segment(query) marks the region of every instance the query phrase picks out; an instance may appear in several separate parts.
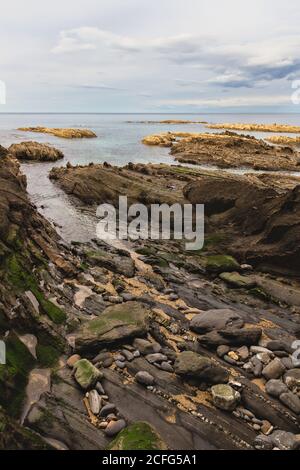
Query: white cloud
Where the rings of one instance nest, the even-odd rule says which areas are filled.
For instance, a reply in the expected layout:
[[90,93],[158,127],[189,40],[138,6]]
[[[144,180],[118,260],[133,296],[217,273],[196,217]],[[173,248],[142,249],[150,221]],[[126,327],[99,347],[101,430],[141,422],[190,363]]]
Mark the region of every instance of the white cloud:
[[224,110],[230,106],[272,107],[276,100],[276,107],[289,105],[283,98],[290,95],[291,78],[300,78],[300,36],[299,32],[300,9],[299,0],[284,2],[277,0],[253,0],[248,4],[239,0],[163,0],[125,0],[63,0],[52,0],[51,4],[34,0],[23,2],[12,0],[3,4],[1,13],[0,46],[1,79],[6,81],[9,92],[6,109],[30,111],[35,105],[41,110],[72,110],[75,103],[81,103],[82,110],[104,111],[153,110],[156,105],[177,107],[182,111],[190,106],[220,107]]

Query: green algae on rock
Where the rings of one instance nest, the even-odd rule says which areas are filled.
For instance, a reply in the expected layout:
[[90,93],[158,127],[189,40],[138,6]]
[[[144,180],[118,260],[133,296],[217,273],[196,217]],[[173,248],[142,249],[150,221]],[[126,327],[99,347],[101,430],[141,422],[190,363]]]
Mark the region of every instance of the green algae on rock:
[[206,263],[205,267],[208,272],[218,274],[218,273],[235,271],[239,269],[240,267],[239,263],[231,256],[227,255],[211,255],[206,257]]
[[6,348],[6,365],[0,365],[0,403],[8,412],[13,417],[19,417],[25,397],[25,390],[27,383],[29,373],[34,366],[36,361],[29,351],[26,347],[14,332],[10,332],[7,338],[5,338]]
[[110,444],[108,447],[108,450],[166,450],[168,449],[166,445],[161,438],[150,424],[145,422],[137,422],[130,425],[120,432],[114,440]]
[[137,302],[130,301],[123,304],[111,306],[105,309],[103,313],[97,318],[90,320],[84,322],[75,334],[75,343],[76,349],[93,349],[104,344],[116,343],[122,341],[138,336],[142,336],[146,334],[149,328],[150,310],[144,304]]
[[85,390],[87,390],[94,386],[97,381],[102,377],[102,373],[90,362],[86,359],[81,359],[74,364],[75,375],[74,376],[78,384]]
[[243,276],[241,275],[237,272],[224,272],[219,275],[219,277],[229,285],[236,288],[243,288],[250,289],[256,287],[257,284],[255,280],[250,276]]

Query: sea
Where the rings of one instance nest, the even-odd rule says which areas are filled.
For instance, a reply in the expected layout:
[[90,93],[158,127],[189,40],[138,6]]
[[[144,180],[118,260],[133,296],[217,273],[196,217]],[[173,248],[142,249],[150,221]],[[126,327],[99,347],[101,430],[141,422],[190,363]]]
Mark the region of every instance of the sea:
[[[141,143],[142,138],[147,135],[164,131],[217,132],[206,128],[204,124],[163,124],[156,121],[169,120],[179,120],[202,121],[210,123],[228,123],[232,122],[269,124],[278,123],[300,126],[300,114],[160,114],[53,114],[33,114],[29,113],[15,114],[0,113],[0,144],[8,148],[11,144],[31,140],[52,145],[61,150],[65,155],[64,159],[54,163],[25,163],[21,165],[22,171],[26,174],[28,192],[31,200],[36,206],[40,213],[50,221],[66,241],[87,241],[95,237],[97,219],[88,208],[79,206],[56,185],[49,180],[48,175],[53,166],[65,166],[68,161],[73,165],[82,164],[108,162],[114,165],[124,165],[130,162],[176,164],[168,148],[146,146]],[[18,127],[30,127],[37,126],[71,128],[88,128],[96,133],[97,138],[87,139],[63,139],[51,135],[18,131]],[[256,132],[248,133],[254,136],[264,138],[267,134]]]

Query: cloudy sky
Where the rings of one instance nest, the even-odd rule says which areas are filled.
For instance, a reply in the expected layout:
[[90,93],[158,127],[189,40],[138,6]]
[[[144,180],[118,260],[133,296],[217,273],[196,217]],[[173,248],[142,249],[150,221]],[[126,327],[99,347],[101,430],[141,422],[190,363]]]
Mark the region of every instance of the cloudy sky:
[[248,1],[232,0],[54,0],[47,2],[39,0],[10,0],[1,2],[0,21],[0,80],[6,83],[6,105],[0,105],[0,112],[58,111],[63,112],[192,112],[206,111],[232,112],[300,112],[300,105],[292,104],[291,97],[293,80],[300,80],[300,0],[254,0]]

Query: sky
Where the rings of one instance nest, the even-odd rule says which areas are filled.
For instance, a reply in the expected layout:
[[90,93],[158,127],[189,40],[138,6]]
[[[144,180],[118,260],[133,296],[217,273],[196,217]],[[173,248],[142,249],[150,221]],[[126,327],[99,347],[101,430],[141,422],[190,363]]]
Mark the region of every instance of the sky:
[[300,0],[254,0],[248,1],[232,0],[54,0],[47,2],[39,0],[10,0],[1,2],[0,21],[0,94],[4,83],[6,88],[6,104],[0,104],[0,112],[158,112],[177,113],[220,112],[300,112]]

